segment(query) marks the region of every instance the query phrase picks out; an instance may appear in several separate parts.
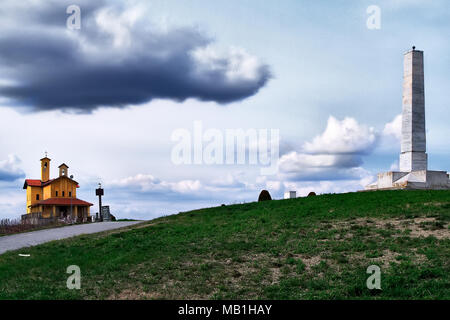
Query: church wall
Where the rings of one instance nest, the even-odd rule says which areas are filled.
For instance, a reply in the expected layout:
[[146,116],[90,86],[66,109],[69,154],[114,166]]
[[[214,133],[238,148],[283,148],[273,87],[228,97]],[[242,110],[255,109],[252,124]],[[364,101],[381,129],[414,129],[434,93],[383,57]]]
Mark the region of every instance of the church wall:
[[64,197],[67,198],[69,197],[69,192],[72,192],[72,197],[75,198],[76,196],[76,188],[77,184],[67,178],[63,178],[57,180],[52,183],[52,197],[56,197],[56,191],[58,191],[58,197],[62,197],[63,191],[64,193]]
[[50,185],[48,185],[44,187],[44,200],[47,199],[48,199],[52,197],[52,186]]
[[39,201],[44,199],[43,198],[43,192],[41,187],[36,187],[28,186],[27,189],[27,213],[30,213],[31,211],[29,207],[37,202],[38,202],[38,200],[36,200],[36,195],[40,194],[39,195]]

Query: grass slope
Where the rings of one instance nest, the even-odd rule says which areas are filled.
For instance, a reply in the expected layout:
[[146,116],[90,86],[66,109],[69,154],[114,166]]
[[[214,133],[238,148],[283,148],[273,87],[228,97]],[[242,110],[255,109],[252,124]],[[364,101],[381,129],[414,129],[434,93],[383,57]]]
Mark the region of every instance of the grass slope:
[[[340,194],[228,206],[198,210],[161,218],[128,229],[81,236],[0,255],[0,299],[182,299],[431,299],[450,299],[450,191],[381,191],[377,192]],[[366,269],[371,264],[379,265],[382,271],[381,282],[382,290],[368,290],[366,286]],[[70,265],[79,265],[82,276],[81,290],[67,290],[66,285],[66,268]],[[17,253],[30,253],[31,257],[20,257]]]

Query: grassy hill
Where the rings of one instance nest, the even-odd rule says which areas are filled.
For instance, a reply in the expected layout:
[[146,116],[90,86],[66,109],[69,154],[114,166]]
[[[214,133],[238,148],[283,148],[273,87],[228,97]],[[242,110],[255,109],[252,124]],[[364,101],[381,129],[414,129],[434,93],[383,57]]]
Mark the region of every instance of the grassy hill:
[[[376,192],[340,194],[217,207],[182,213],[140,224],[132,228],[76,237],[6,254],[0,256],[0,299],[253,299],[450,299],[450,191],[380,191]],[[81,290],[67,290],[66,285],[66,268],[70,265],[79,265],[82,276]],[[381,290],[370,290],[366,288],[367,267],[373,264],[381,266]],[[19,252],[30,253],[31,257],[19,257]]]

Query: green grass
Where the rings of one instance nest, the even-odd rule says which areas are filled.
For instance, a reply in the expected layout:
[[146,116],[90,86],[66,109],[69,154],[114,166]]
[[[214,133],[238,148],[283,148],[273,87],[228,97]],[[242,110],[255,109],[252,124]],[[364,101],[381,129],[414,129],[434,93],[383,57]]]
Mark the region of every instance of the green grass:
[[[0,255],[0,299],[260,299],[450,299],[450,191],[380,191],[318,196],[314,197],[224,206],[193,211],[158,219],[123,230],[116,230],[93,235],[85,235]],[[70,265],[79,265],[82,277],[80,290],[67,290],[66,285],[66,268]],[[373,264],[381,266],[381,290],[368,290],[366,268]],[[17,256],[20,252],[32,254],[28,257]]]

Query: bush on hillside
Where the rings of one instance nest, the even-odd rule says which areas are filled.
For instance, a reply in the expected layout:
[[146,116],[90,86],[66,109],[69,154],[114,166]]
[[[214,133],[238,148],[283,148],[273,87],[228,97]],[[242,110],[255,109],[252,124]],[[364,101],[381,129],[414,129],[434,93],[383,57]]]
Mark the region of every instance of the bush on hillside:
[[272,199],[269,192],[266,190],[262,190],[259,196],[258,201],[258,202],[272,200]]

